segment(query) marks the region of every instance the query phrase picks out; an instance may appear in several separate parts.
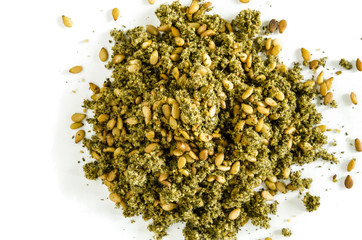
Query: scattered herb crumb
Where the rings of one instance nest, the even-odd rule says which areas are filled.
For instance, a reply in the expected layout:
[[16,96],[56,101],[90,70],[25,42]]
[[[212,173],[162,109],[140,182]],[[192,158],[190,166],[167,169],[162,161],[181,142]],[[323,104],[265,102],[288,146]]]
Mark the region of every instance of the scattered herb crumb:
[[320,205],[320,197],[318,196],[312,196],[308,191],[304,197],[303,202],[305,206],[307,211],[310,212],[314,211],[318,209]]

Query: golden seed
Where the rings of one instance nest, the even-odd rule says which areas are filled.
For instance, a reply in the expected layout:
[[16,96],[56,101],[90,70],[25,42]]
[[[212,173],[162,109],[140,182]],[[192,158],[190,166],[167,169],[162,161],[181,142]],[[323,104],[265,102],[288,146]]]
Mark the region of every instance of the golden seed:
[[174,37],[179,37],[180,35],[180,31],[176,28],[172,26],[171,25],[170,31],[171,29],[171,35]]
[[167,119],[169,119],[171,115],[171,108],[168,104],[164,104],[162,107],[162,111],[164,115]]
[[199,158],[201,161],[205,161],[208,157],[208,150],[206,149],[202,149],[204,150],[201,150],[199,154]]
[[115,179],[117,175],[116,176],[117,170],[118,169],[116,169],[112,170],[112,171],[108,173],[106,180],[110,182],[111,182]]
[[327,105],[331,103],[333,99],[333,93],[332,92],[328,92],[324,97],[324,103],[323,101],[324,105]]
[[99,53],[99,59],[103,62],[107,61],[108,57],[108,53],[106,49],[102,47]]
[[190,147],[187,143],[179,141],[176,143],[177,150],[178,149],[182,151],[190,151],[191,149]]
[[163,26],[159,26],[157,29],[160,31],[165,32],[169,32],[171,30],[171,26],[169,25],[162,25]]
[[83,69],[83,67],[81,66],[76,66],[72,67],[70,70],[69,68],[69,72],[75,74],[80,73]]
[[211,118],[215,116],[216,112],[216,106],[212,106],[209,110],[209,115]]
[[245,104],[242,104],[241,106],[243,111],[247,114],[252,114],[253,112],[253,108],[249,105]]
[[235,87],[234,86],[232,82],[228,80],[224,79],[223,81],[222,79],[222,83],[225,88],[226,89],[230,91],[231,90]]
[[150,34],[156,36],[160,33],[159,32],[157,28],[152,25],[147,25],[146,27],[146,31]]
[[91,83],[89,83],[90,90],[94,93],[99,93],[100,92],[100,88],[95,84]]
[[357,137],[355,140],[355,147],[356,151],[361,152],[362,152],[362,143]]
[[238,161],[234,163],[231,168],[230,173],[233,174],[237,174],[239,172],[240,168],[240,161]]
[[85,131],[83,130],[79,130],[75,135],[75,143],[77,143],[81,141],[83,139],[85,135]]
[[178,165],[178,169],[182,169],[186,164],[186,158],[184,157],[180,157],[178,160],[177,167]]
[[325,82],[321,84],[320,90],[319,90],[322,96],[325,97],[323,96],[327,95],[328,89],[327,90],[327,85]]
[[290,127],[285,130],[285,134],[289,134],[287,135],[292,134],[296,131],[296,128],[294,127]]
[[171,211],[177,208],[178,205],[174,203],[170,203],[168,204],[162,204],[161,206],[163,210],[167,211]]
[[311,55],[309,51],[304,48],[301,48],[301,50],[302,56],[305,61],[310,61],[311,57]]
[[145,123],[147,124],[151,121],[152,117],[152,112],[150,108],[151,107],[145,106],[143,106],[142,109],[143,114],[145,118]]
[[281,50],[281,46],[277,45],[278,46],[274,46],[271,51],[271,54],[275,57],[279,54]]
[[348,164],[347,169],[348,172],[352,171],[354,169],[356,161],[356,159],[352,159]]
[[327,86],[325,82],[323,82],[320,87],[320,93],[322,96],[326,96],[326,95],[328,91]]
[[107,114],[102,114],[96,119],[100,122],[104,122],[108,120],[109,119],[109,115]]
[[173,118],[178,119],[179,119],[180,115],[180,113],[179,104],[176,102],[175,101],[172,105],[171,114]]
[[326,125],[319,125],[318,128],[322,131],[320,132],[325,132],[327,128]]
[[97,160],[100,160],[100,155],[94,151],[93,153],[92,151],[92,157]]
[[321,71],[317,78],[316,82],[319,86],[320,85],[324,82],[324,73],[325,72]]
[[269,191],[264,190],[263,192],[262,190],[261,196],[268,201],[273,201],[274,198],[273,197]]
[[216,34],[217,33],[213,30],[209,29],[210,30],[207,30],[203,32],[202,32],[200,36],[203,37],[212,36]]
[[232,168],[229,166],[228,166],[220,165],[222,166],[218,166],[218,170],[224,171],[228,171]]
[[158,181],[159,179],[159,182],[161,182],[167,179],[169,175],[169,173],[164,173],[160,174]]
[[226,180],[224,176],[219,175],[217,176],[216,177],[216,181],[222,184],[226,182]]
[[202,24],[197,30],[197,33],[200,35],[207,30],[207,25],[206,24]]
[[258,112],[267,116],[268,116],[270,112],[269,109],[270,108],[266,108],[264,107],[258,106],[257,109]]
[[215,160],[215,165],[218,166],[219,166],[223,163],[224,159],[224,153],[220,153],[216,155]]
[[174,69],[173,67],[172,74],[176,80],[178,80],[180,75],[179,71],[177,67],[175,67]]
[[250,53],[247,57],[246,62],[247,67],[250,68],[251,68],[252,62],[252,56]]
[[283,19],[283,21],[282,19],[279,23],[279,32],[282,33],[284,32],[287,27],[287,21]]
[[65,16],[66,15],[62,15],[62,19],[63,23],[66,27],[72,27],[73,22],[72,22],[70,18]]
[[[240,216],[241,210],[240,208],[237,208],[235,209],[229,213],[229,220],[234,220],[238,218]],[[244,1],[246,0],[242,0]]]
[[148,3],[152,5],[154,4],[156,0],[148,0]]
[[71,117],[71,119],[72,121],[77,123],[82,121],[86,116],[85,114],[79,113],[74,113]]
[[356,61],[356,66],[358,71],[362,71],[362,63],[360,59],[358,57]]
[[177,129],[177,124],[178,126],[177,121],[177,120],[171,116],[169,119],[169,124],[172,129],[175,130]]
[[255,130],[258,132],[261,132],[264,126],[264,123],[263,118],[260,118],[255,126]]
[[188,154],[191,158],[195,160],[199,160],[198,156],[192,151],[189,151]]
[[172,61],[179,61],[180,60],[180,56],[177,54],[171,54],[170,57]]
[[248,88],[242,95],[242,99],[245,100],[252,95],[252,94],[254,90],[254,86],[252,86]]
[[353,92],[351,92],[350,96],[351,102],[355,105],[357,105],[357,95]]
[[311,80],[307,80],[309,81],[304,82],[303,86],[304,84],[304,88],[305,87],[313,88],[315,85],[315,81]]
[[266,237],[265,240],[272,240],[272,238],[268,237]]
[[283,92],[280,91],[275,94],[275,98],[279,101],[283,101],[285,97]]
[[122,201],[122,200],[121,196],[114,192],[113,192],[109,194],[109,199],[114,202],[117,203],[121,203]]
[[119,16],[119,9],[117,8],[113,8],[112,11],[112,16],[115,22],[118,18]]
[[157,50],[154,50],[151,55],[150,58],[150,64],[152,65],[156,65],[158,61],[159,55]]
[[276,185],[276,189],[280,192],[284,194],[286,193],[286,185],[285,187],[284,183],[280,182],[277,182]]
[[265,46],[266,50],[267,50],[271,49],[272,43],[272,39],[270,38],[269,37],[266,41]]
[[344,183],[346,188],[349,189],[351,189],[353,186],[353,181],[350,175],[349,174],[346,178]]
[[176,37],[175,40],[175,44],[178,46],[183,46],[185,43],[184,39],[180,37]]
[[193,0],[188,10],[189,15],[190,14],[193,14],[197,12],[199,10],[199,6],[198,1],[194,0]]
[[240,0],[240,2],[245,3],[249,3],[251,1],[249,0]]
[[208,67],[212,64],[212,62],[210,57],[207,53],[203,53],[203,64]]
[[75,122],[76,123],[72,123],[70,126],[70,128],[74,130],[75,129],[77,129],[83,126],[84,124],[83,123]]
[[247,119],[246,118],[245,123],[248,125],[256,125],[258,121],[256,117],[251,117]]
[[319,61],[318,60],[314,60],[310,62],[309,65],[310,69],[312,69],[312,70],[317,68],[319,64]]
[[276,184],[274,182],[267,180],[266,179],[265,183],[268,188],[273,191],[276,190]]
[[330,78],[325,81],[327,88],[327,90],[330,90],[332,86],[333,80],[335,78],[332,77]]
[[107,122],[106,129],[108,130],[112,130],[114,127],[116,123],[116,119],[111,119]]
[[129,117],[131,118],[127,118],[125,121],[125,123],[129,124],[130,125],[134,125],[138,123],[138,121],[136,117]]
[[268,105],[272,107],[276,107],[278,105],[276,101],[271,98],[270,99],[269,97],[265,99],[265,103]]
[[121,62],[125,59],[125,56],[122,54],[118,54],[114,56],[112,60],[112,63],[117,64]]

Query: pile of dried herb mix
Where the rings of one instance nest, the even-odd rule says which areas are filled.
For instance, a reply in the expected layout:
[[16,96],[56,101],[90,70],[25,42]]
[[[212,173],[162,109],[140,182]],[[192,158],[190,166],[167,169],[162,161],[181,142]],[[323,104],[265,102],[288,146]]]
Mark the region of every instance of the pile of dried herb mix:
[[[308,82],[304,82],[298,64],[289,69],[279,61],[277,56],[281,50],[281,43],[276,39],[266,39],[259,35],[261,24],[259,11],[243,10],[230,23],[217,15],[207,15],[211,3],[200,3],[193,1],[190,7],[184,7],[178,1],[168,5],[161,5],[156,14],[160,21],[159,27],[149,25],[145,28],[141,26],[125,32],[116,29],[111,32],[114,42],[112,58],[107,67],[113,69],[112,80],[107,80],[102,87],[90,84],[93,95],[84,102],[84,108],[94,111],[94,118],[86,119],[93,128],[93,135],[82,140],[94,160],[84,165],[85,176],[90,179],[101,179],[111,192],[109,198],[123,208],[123,214],[127,217],[141,215],[146,220],[153,219],[152,224],[148,228],[155,233],[156,239],[164,237],[169,226],[177,222],[187,223],[183,231],[186,239],[236,239],[236,234],[247,221],[257,226],[269,228],[269,214],[276,214],[277,202],[272,200],[275,194],[308,188],[313,180],[301,178],[301,171],[292,172],[290,166],[307,164],[319,158],[335,161],[334,157],[323,148],[326,138],[318,126],[322,118],[312,101],[318,91]],[[262,190],[254,190],[261,185]]]

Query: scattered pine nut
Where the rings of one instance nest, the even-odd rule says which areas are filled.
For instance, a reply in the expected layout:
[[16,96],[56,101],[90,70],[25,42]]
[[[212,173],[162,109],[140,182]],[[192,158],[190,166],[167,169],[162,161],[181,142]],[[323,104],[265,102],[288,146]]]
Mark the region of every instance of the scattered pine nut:
[[302,58],[303,56],[304,61],[310,61],[311,59],[311,55],[309,51],[304,48],[301,48]]
[[85,135],[85,131],[83,130],[79,130],[75,135],[75,143],[77,143],[81,141],[83,139]]
[[332,92],[328,92],[324,97],[324,105],[327,105],[331,103],[333,99],[333,93]]
[[103,47],[102,47],[99,53],[99,59],[103,62],[107,61],[108,57],[108,53],[106,49]]
[[351,92],[350,95],[351,102],[355,105],[357,105],[357,95],[353,92]]
[[249,0],[240,0],[240,2],[245,3],[249,3],[251,1]]
[[148,0],[148,3],[152,5],[154,4],[156,0]]
[[344,183],[346,188],[349,189],[351,189],[353,186],[353,180],[349,174],[346,178]]
[[113,8],[112,12],[112,16],[115,22],[116,20],[117,22],[117,20],[119,16],[119,9],[117,8]]
[[362,71],[362,63],[360,59],[358,57],[356,61],[356,66],[358,71]]
[[77,123],[82,121],[86,116],[85,114],[79,113],[74,113],[71,117],[71,119],[72,121]]
[[76,66],[72,67],[70,70],[69,68],[69,72],[75,74],[80,73],[83,69],[83,67],[81,66]]
[[70,18],[65,16],[66,15],[62,15],[62,19],[63,23],[65,26],[70,28],[71,26],[72,28],[73,23]]
[[282,19],[279,23],[279,32],[282,33],[284,32],[287,27],[287,21],[283,19],[283,21]]
[[353,159],[348,163],[347,167],[347,171],[349,172],[353,170],[355,166],[356,160],[357,159]]
[[362,152],[362,142],[358,139],[360,138],[356,138],[355,141],[355,145],[356,151],[361,152]]

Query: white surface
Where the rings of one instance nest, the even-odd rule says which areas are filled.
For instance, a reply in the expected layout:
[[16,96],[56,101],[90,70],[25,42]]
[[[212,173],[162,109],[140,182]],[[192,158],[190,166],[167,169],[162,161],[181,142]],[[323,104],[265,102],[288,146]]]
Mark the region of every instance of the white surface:
[[[0,123],[2,127],[1,135],[0,216],[0,239],[127,239],[146,240],[152,238],[152,234],[146,230],[147,223],[138,218],[132,225],[107,198],[108,192],[99,182],[89,181],[83,178],[82,165],[77,163],[83,157],[87,158],[88,154],[80,155],[81,147],[73,144],[72,136],[74,132],[69,129],[71,114],[81,110],[82,99],[89,96],[88,81],[102,83],[109,74],[98,59],[99,49],[104,46],[110,51],[108,31],[123,24],[128,28],[147,23],[158,24],[153,12],[160,3],[172,1],[159,0],[151,7],[146,0],[110,0],[98,1],[72,0],[52,1],[38,0],[2,1],[0,9],[1,35],[0,39],[1,67],[0,75],[2,90],[0,96],[1,112]],[[342,129],[340,134],[330,133],[329,142],[337,138],[338,150],[347,152],[338,156],[342,164],[334,165],[319,162],[307,172],[304,176],[313,176],[315,180],[311,190],[311,194],[321,194],[321,207],[317,212],[306,213],[298,196],[292,193],[285,196],[288,200],[279,205],[279,216],[272,216],[272,229],[255,231],[255,227],[248,225],[240,234],[238,239],[263,239],[268,236],[281,240],[280,228],[290,227],[293,232],[291,240],[314,239],[361,239],[360,225],[362,188],[361,167],[362,153],[356,153],[350,145],[355,137],[362,137],[361,121],[362,113],[362,73],[353,70],[335,77],[333,92],[340,107],[334,110],[324,107],[320,108],[323,112],[328,127]],[[299,49],[304,46],[317,56],[329,56],[329,66],[336,67],[341,56],[353,61],[358,57],[362,59],[362,35],[360,11],[362,5],[359,0],[305,0],[301,1],[279,0],[251,0],[251,4],[243,4],[236,0],[213,0],[214,11],[230,21],[241,9],[249,8],[261,10],[263,22],[273,18],[288,20],[288,27],[283,35],[272,35],[281,39],[283,46],[282,55],[286,61],[301,60]],[[357,158],[356,168],[352,173],[355,184],[352,190],[346,190],[343,186],[346,164],[353,157]],[[183,240],[179,224],[173,227],[166,239]],[[76,76],[66,73],[70,67],[79,64],[84,66],[84,71]],[[348,95],[353,89],[361,100],[358,106],[352,107]],[[63,26],[60,19],[63,14],[72,18],[74,25],[70,29]],[[115,23],[111,17],[111,10],[114,6],[120,8],[120,19]],[[337,172],[339,183],[332,183],[330,177]],[[88,44],[82,41],[89,38]],[[344,131],[350,133],[346,138]]]

